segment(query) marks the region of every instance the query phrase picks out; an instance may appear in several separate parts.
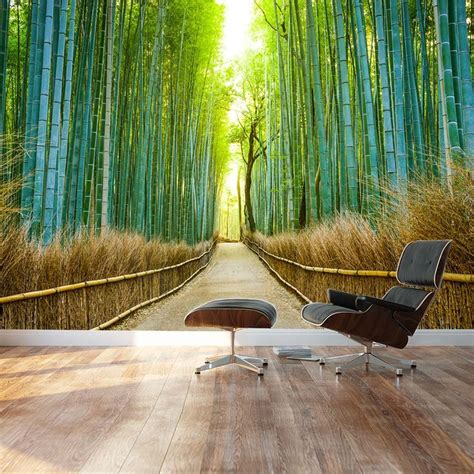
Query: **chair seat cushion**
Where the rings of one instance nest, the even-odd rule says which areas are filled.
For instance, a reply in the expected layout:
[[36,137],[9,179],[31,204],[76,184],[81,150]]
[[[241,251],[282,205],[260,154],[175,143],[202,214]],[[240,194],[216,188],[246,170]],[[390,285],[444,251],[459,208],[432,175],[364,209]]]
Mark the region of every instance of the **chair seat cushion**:
[[349,308],[332,304],[322,303],[311,303],[303,307],[302,312],[302,318],[308,322],[314,324],[319,325],[323,324],[326,319],[331,316],[337,313],[352,314],[360,314],[360,312]]
[[388,345],[399,348],[405,347],[408,341],[408,337],[407,333],[395,320],[391,315],[391,311],[385,308],[375,311],[357,311],[341,306],[323,303],[312,303],[305,306],[302,311],[302,318],[308,322],[318,326],[337,331],[337,332],[355,337]]
[[209,327],[232,328],[269,328],[273,326],[277,319],[277,313],[275,307],[271,304],[265,301],[256,299],[237,299],[220,299],[211,301],[200,306],[192,310],[185,318],[185,325],[189,327]]

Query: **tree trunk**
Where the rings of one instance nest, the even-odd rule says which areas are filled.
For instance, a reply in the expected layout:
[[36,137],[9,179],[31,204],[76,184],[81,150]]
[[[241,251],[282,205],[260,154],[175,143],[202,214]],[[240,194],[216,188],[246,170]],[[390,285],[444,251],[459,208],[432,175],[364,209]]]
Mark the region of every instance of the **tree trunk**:
[[255,120],[253,120],[250,128],[249,139],[249,146],[247,164],[245,180],[245,193],[244,191],[245,205],[249,229],[252,233],[256,231],[256,225],[253,213],[253,209],[251,199],[252,170],[256,158],[254,154],[257,124]]
[[238,212],[239,230],[240,239],[242,239],[242,213],[241,192],[240,180],[241,176],[241,169],[239,168],[237,180],[236,186],[237,185],[238,208]]

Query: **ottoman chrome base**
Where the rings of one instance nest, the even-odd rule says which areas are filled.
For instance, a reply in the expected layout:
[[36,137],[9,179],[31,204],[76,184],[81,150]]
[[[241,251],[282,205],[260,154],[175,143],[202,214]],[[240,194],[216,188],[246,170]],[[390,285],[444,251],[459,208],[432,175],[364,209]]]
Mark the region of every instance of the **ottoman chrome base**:
[[231,354],[208,357],[203,365],[195,369],[195,374],[199,374],[204,371],[232,364],[235,364],[257,373],[260,377],[264,375],[262,366],[269,364],[267,360],[268,359],[235,354],[235,338],[236,328],[229,329],[231,336],[231,347],[232,351]]

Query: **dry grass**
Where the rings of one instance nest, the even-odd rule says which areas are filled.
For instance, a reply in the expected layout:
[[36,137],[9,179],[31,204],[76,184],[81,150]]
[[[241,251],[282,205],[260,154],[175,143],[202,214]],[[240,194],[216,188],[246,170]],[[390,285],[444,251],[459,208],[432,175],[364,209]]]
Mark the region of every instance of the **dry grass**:
[[[209,241],[190,247],[183,243],[164,243],[156,240],[147,242],[142,236],[110,231],[99,236],[83,234],[64,244],[58,236],[51,246],[43,248],[27,239],[24,230],[10,230],[0,235],[0,292],[2,296],[55,287],[67,284],[138,272],[176,264],[201,254],[209,247]],[[155,275],[61,294],[23,302],[4,305],[2,328],[83,329],[93,327],[110,319],[125,310],[141,302],[163,293],[179,284],[205,263],[207,256],[180,268]]]
[[[474,187],[469,177],[457,176],[454,182],[452,192],[436,183],[423,183],[411,186],[406,197],[392,193],[392,204],[390,210],[380,217],[373,226],[362,216],[353,214],[341,215],[332,220],[299,233],[289,233],[268,237],[258,234],[251,236],[261,247],[272,253],[306,265],[336,268],[374,270],[395,270],[398,258],[405,244],[416,239],[453,239],[453,245],[446,271],[457,273],[474,273],[474,238],[473,231]],[[368,277],[356,277],[311,273],[268,257],[269,263],[289,282],[314,301],[325,301],[328,287],[364,294],[382,295],[396,280]],[[437,302],[424,322],[425,327],[440,328],[472,328],[472,285],[446,282]]]
[[[472,180],[466,176],[461,174],[454,178],[452,192],[438,183],[427,183],[419,185],[412,185],[407,196],[400,199],[400,203],[393,210],[391,214],[394,219],[394,228],[391,234],[392,242],[397,246],[397,257],[405,243],[413,240],[444,239],[453,239],[453,244],[447,266],[447,271],[455,273],[474,273],[474,231],[473,227],[474,207],[474,186]],[[389,224],[388,219],[382,219],[379,228],[388,228]]]
[[452,193],[446,188],[434,183],[411,185],[407,196],[393,195],[392,208],[379,218],[373,227],[363,216],[356,214],[342,214],[332,220],[298,233],[287,233],[269,237],[257,234],[252,237],[270,252],[310,266],[355,269],[393,270],[404,245],[412,240],[443,239],[450,239],[454,241],[448,265],[448,271],[456,273],[472,273],[474,264],[474,236],[473,232],[474,196],[474,187],[468,178],[458,177],[455,182]]
[[361,269],[383,269],[392,268],[395,260],[395,254],[387,243],[387,236],[380,237],[363,217],[355,214],[345,214],[337,217],[330,221],[298,233],[285,233],[270,237],[266,237],[261,234],[254,235],[253,239],[268,251],[275,254],[306,265],[336,268]]
[[15,204],[15,199],[20,191],[23,183],[22,176],[11,179],[12,170],[19,167],[19,163],[22,163],[23,150],[11,144],[7,136],[0,136],[0,149],[2,145],[8,145],[9,151],[0,155],[0,228],[4,230],[14,221],[20,210]]

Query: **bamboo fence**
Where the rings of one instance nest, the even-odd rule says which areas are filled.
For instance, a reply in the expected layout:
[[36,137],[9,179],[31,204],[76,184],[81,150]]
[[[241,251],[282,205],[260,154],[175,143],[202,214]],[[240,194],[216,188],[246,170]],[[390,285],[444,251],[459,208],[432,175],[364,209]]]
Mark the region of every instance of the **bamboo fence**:
[[135,273],[82,282],[48,289],[0,297],[0,329],[104,329],[108,327],[146,305],[157,301],[173,293],[183,286],[207,266],[211,258],[216,243],[215,239],[208,249],[197,256],[174,265]]
[[[386,292],[388,288],[398,284],[395,271],[362,270],[340,269],[307,266],[269,252],[247,237],[244,242],[260,259],[279,280],[295,292],[304,302],[319,301],[327,301],[327,288],[333,288],[354,293],[381,296]],[[445,273],[442,287],[435,302],[421,323],[421,327],[432,329],[473,329],[472,315],[473,301],[472,284],[474,280],[474,274],[461,274]]]

